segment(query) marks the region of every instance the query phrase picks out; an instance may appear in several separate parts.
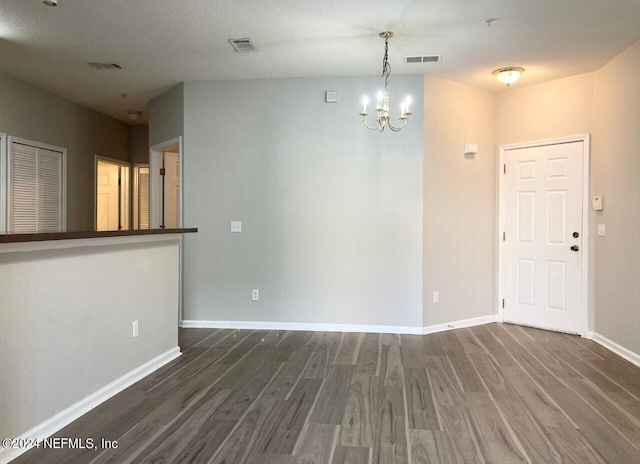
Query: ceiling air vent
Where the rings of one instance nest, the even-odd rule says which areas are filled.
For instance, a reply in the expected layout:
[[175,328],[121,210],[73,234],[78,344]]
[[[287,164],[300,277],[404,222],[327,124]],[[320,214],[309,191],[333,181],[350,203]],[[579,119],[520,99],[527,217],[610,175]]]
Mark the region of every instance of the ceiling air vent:
[[89,62],[88,65],[93,68],[98,70],[123,69],[122,65],[118,63],[105,63]]
[[428,56],[410,56],[406,57],[406,63],[421,63],[440,62],[441,60],[441,55],[432,55]]
[[237,39],[229,39],[229,42],[232,46],[236,52],[241,53],[247,52],[256,51],[256,50],[252,43],[250,38],[239,38]]

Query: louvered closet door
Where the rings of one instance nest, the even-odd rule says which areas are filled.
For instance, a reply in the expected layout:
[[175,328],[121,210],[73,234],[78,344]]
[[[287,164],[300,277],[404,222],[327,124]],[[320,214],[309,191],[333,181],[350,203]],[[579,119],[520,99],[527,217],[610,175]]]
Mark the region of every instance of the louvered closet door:
[[13,233],[57,232],[62,230],[62,153],[13,142],[11,146],[9,162],[9,209],[10,215],[9,230]]
[[62,164],[62,153],[38,148],[38,232],[57,232],[62,230]]

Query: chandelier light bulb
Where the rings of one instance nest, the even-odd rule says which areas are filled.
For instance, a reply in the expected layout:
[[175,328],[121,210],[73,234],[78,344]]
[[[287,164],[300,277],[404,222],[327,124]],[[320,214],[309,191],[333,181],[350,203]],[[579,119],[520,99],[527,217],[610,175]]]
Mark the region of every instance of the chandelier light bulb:
[[366,115],[367,113],[366,109],[369,102],[369,100],[367,96],[366,96],[362,98],[363,109],[361,114]]

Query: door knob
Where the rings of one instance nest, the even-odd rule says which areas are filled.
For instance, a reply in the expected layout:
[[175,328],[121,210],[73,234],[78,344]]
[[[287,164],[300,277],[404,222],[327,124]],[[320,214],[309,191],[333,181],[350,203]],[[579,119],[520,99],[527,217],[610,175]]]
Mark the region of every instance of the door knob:
[[575,252],[579,251],[579,247],[578,245],[574,245],[570,247],[571,250]]

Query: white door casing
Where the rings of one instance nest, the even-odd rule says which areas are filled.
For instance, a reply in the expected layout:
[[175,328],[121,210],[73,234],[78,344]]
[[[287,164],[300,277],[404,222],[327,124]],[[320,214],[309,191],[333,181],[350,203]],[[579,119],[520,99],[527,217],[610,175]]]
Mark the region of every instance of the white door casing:
[[585,200],[588,184],[588,137],[578,137],[569,140],[505,147],[501,147],[501,157],[506,171],[501,178],[501,229],[503,233],[501,245],[500,270],[501,293],[504,305],[500,315],[504,321],[574,333],[584,333],[586,329],[586,264],[587,224]]

